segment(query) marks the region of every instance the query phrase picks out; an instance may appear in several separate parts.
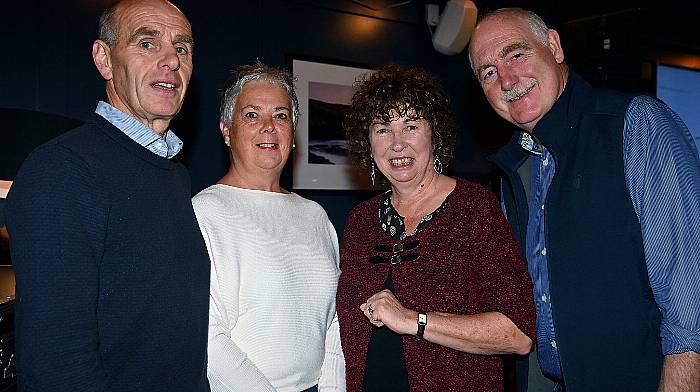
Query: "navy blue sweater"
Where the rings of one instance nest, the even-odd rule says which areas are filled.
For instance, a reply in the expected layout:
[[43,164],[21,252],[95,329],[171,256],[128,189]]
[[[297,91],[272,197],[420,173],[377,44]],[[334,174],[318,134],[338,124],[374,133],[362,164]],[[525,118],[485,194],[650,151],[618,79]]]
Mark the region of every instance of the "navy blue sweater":
[[18,383],[20,391],[207,391],[206,368],[206,350],[208,307],[209,259],[191,204],[189,176],[182,165],[157,156],[136,143],[101,117],[95,115],[92,121],[38,148],[25,161],[8,196],[7,223],[11,239],[11,253],[16,275],[16,342]]

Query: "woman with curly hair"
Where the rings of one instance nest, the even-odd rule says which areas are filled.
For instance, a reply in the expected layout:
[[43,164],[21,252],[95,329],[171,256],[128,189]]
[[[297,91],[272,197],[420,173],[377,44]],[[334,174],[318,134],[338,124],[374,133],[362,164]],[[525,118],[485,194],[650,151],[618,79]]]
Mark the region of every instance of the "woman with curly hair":
[[502,215],[496,198],[487,190],[477,184],[443,175],[443,168],[450,162],[455,141],[455,122],[449,110],[449,99],[436,80],[422,70],[398,65],[387,65],[357,83],[350,113],[344,124],[354,162],[368,169],[373,180],[388,183],[389,190],[355,207],[350,214],[345,230],[341,250],[341,272],[336,301],[343,349],[346,360],[347,391],[500,391],[505,388],[501,354],[528,354],[534,333],[534,309],[530,278],[509,226]]

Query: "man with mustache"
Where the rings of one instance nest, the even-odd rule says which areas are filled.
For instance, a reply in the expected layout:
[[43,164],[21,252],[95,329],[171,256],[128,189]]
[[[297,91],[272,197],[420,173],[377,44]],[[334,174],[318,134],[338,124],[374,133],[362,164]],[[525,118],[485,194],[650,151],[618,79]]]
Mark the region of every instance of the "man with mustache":
[[190,23],[180,10],[166,0],[125,0],[106,10],[100,20],[99,38],[92,46],[93,61],[106,83],[107,102],[100,101],[89,122],[37,148],[25,161],[9,193],[7,221],[16,276],[16,347],[19,391],[209,391],[206,375],[206,345],[208,321],[209,258],[191,204],[190,178],[184,166],[172,160],[183,144],[167,126],[180,109],[192,72],[193,38]]
[[700,165],[696,149],[686,126],[665,104],[651,97],[594,89],[566,66],[558,33],[548,28],[536,14],[520,9],[501,9],[484,16],[473,31],[469,51],[471,66],[491,106],[502,117],[522,129],[492,159],[502,169],[501,194],[503,207],[528,261],[537,309],[537,353],[542,373],[555,382],[555,391],[700,391],[700,183]]

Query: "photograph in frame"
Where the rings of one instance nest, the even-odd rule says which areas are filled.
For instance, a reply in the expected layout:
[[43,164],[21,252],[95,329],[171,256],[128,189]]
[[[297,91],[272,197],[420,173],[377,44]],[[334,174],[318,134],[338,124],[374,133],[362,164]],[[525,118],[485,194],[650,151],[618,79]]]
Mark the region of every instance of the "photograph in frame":
[[366,170],[352,165],[348,151],[348,143],[345,139],[342,127],[342,119],[349,110],[355,81],[372,70],[368,68],[292,58],[291,65],[296,81],[296,89],[299,101],[300,116],[295,135],[296,145],[293,162],[293,189],[349,190],[368,190],[377,189],[372,183]]
[[11,264],[10,258],[9,241],[9,235],[5,223],[5,208],[6,198],[13,181],[0,179],[0,266]]

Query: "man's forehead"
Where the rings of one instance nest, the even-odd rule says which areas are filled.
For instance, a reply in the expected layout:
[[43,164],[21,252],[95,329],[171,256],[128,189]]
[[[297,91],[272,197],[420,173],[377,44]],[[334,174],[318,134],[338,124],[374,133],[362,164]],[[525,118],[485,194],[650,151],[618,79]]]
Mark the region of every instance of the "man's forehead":
[[148,35],[154,35],[154,33],[161,33],[163,29],[168,28],[176,31],[176,34],[187,35],[192,36],[190,23],[184,15],[175,7],[169,3],[162,1],[152,1],[148,0],[143,2],[128,1],[120,5],[116,12],[117,22],[121,29],[128,30],[124,32],[130,36],[138,32]]
[[[142,26],[137,28],[128,36],[128,41],[131,42],[135,41],[139,39],[139,37],[155,37],[157,38],[163,36],[163,34],[160,29],[156,26],[152,27],[146,26]],[[173,42],[179,42],[193,44],[194,41],[190,32],[186,31],[180,32],[175,32]]]
[[[472,45],[471,48],[477,62],[492,61],[504,57],[514,50],[526,50],[532,48],[532,42],[534,39],[527,28],[523,29],[519,24],[514,24],[502,27],[498,24],[494,24],[490,26],[482,26],[486,28],[480,30],[474,33],[480,45]],[[488,19],[487,23],[492,21]]]

